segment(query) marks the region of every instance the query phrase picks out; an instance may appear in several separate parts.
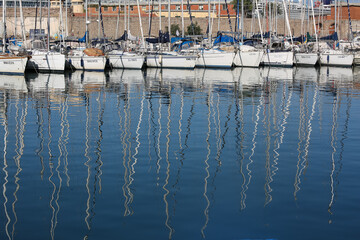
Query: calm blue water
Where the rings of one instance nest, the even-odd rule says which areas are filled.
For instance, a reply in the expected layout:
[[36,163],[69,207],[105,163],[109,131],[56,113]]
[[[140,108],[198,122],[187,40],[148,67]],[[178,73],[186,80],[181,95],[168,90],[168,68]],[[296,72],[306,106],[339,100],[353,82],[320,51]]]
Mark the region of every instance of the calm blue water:
[[0,239],[235,239],[360,239],[360,73],[359,69],[328,68],[314,69],[310,68],[286,69],[279,68],[239,69],[231,70],[161,70],[152,69],[145,71],[116,70],[108,73],[76,72],[71,75],[0,76],[0,148],[2,152],[0,174]]

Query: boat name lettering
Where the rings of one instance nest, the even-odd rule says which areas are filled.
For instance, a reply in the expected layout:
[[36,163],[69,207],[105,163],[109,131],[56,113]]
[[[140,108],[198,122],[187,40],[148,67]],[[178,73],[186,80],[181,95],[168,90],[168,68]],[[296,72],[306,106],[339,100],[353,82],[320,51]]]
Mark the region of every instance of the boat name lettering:
[[97,62],[97,60],[87,60],[87,62]]
[[7,64],[16,64],[12,61],[5,61],[2,63]]

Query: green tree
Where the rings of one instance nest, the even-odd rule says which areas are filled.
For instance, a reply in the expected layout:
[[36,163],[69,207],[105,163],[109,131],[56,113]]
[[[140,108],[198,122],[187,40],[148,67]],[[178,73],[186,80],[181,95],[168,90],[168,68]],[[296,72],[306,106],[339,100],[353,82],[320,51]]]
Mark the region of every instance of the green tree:
[[[243,0],[244,6],[244,14],[246,18],[251,17],[252,17],[253,5],[253,0]],[[230,4],[233,5],[233,8],[236,12],[237,6],[237,1],[239,1],[239,16],[241,13],[241,0],[232,0]]]
[[171,34],[172,36],[176,36],[176,32],[178,31],[181,36],[181,32],[179,24],[171,24]]
[[202,30],[200,26],[199,26],[197,22],[196,21],[193,25],[193,26],[192,28],[191,24],[187,26],[187,30],[186,35],[202,35]]

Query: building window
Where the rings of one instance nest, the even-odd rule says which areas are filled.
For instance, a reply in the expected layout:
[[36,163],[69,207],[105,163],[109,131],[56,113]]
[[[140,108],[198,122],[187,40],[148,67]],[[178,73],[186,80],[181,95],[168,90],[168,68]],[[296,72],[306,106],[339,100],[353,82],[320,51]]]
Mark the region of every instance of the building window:
[[107,12],[108,11],[108,7],[103,7],[104,12]]
[[200,5],[199,8],[199,10],[203,10],[204,6],[202,5]]
[[223,4],[223,8],[221,9],[226,10],[227,10],[227,5],[225,4]]
[[134,9],[134,7],[132,6],[130,6],[130,11],[133,11]]
[[176,10],[180,10],[180,5],[176,5]]
[[142,11],[146,11],[146,6],[142,6]]
[[117,9],[117,7],[113,6],[112,9],[112,10],[114,13]]

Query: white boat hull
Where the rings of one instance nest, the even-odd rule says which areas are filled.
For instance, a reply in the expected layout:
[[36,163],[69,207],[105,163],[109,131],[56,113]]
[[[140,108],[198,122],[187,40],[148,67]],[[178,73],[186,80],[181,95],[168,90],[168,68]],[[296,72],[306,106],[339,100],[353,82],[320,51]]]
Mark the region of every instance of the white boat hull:
[[89,56],[83,55],[85,56],[69,56],[67,57],[67,61],[70,66],[70,68],[77,70],[97,71],[104,71],[106,63],[106,60],[105,56]]
[[51,53],[36,54],[32,55],[28,62],[27,69],[32,70],[34,70],[38,72],[64,72],[65,68],[65,55],[63,54],[57,53],[53,53],[49,52]]
[[314,53],[295,53],[295,64],[299,66],[315,66],[318,60],[319,59],[318,54]]
[[206,51],[202,51],[197,59],[196,63],[196,67],[209,68],[231,68],[233,64],[235,53],[229,52],[211,52],[207,53]]
[[267,66],[271,66],[288,67],[292,67],[293,65],[293,52],[291,51],[287,52],[269,52],[264,54],[263,57],[263,64]]
[[5,74],[24,75],[28,59],[27,57],[0,57],[0,72],[1,74]]
[[156,68],[176,68],[193,69],[195,66],[196,60],[196,56],[190,55],[149,55],[146,57],[146,61],[147,67]]
[[135,69],[140,69],[143,67],[144,61],[144,56],[134,54],[130,55],[124,54],[109,54],[108,57],[109,62],[112,68],[116,68]]
[[263,52],[259,51],[238,51],[236,54],[234,61],[235,66],[244,67],[259,67],[261,61],[263,57]]
[[320,63],[321,65],[332,66],[351,67],[353,63],[354,59],[354,55],[353,54],[341,53],[321,53],[320,56]]

